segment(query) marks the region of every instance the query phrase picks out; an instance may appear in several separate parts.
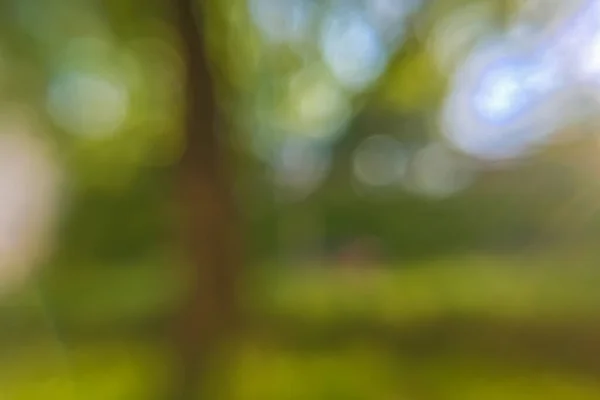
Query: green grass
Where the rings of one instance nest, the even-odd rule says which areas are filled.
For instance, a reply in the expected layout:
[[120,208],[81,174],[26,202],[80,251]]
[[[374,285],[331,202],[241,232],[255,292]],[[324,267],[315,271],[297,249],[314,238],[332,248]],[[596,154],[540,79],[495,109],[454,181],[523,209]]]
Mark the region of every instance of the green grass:
[[281,274],[271,285],[270,297],[265,303],[265,308],[277,313],[289,314],[314,321],[333,321],[343,317],[396,322],[400,322],[451,315],[463,315],[505,318],[538,319],[600,318],[600,273],[598,269],[567,265],[536,264],[529,260],[494,260],[478,258],[474,259],[441,261],[408,268],[383,269],[353,273],[338,270],[307,268]]
[[[335,326],[351,320],[358,325],[371,323],[401,323],[407,326],[417,321],[460,315],[501,323],[508,320],[522,323],[552,321],[567,326],[573,321],[600,320],[600,270],[588,267],[527,260],[470,258],[434,262],[356,274],[334,268],[285,269],[273,275],[261,290],[259,304],[266,315],[300,321],[309,329],[324,325]],[[583,400],[600,398],[600,383],[596,370],[577,370],[558,363],[551,365],[526,354],[517,359],[492,357],[484,346],[468,351],[476,345],[465,339],[460,343],[451,342],[449,351],[434,351],[421,356],[404,348],[387,348],[388,344],[366,337],[358,337],[337,346],[309,348],[288,346],[276,340],[277,331],[247,339],[237,353],[231,371],[234,400],[363,400],[505,400]],[[155,343],[87,342],[66,346],[57,340],[39,298],[28,294],[12,297],[12,306],[4,305],[12,314],[29,313],[44,329],[43,340],[5,349],[0,355],[0,399],[12,400],[57,399],[147,399],[167,383],[163,349]],[[47,281],[44,290],[56,312],[63,320],[103,324],[151,314],[166,307],[176,288],[171,273],[157,266],[150,270],[106,271],[94,275],[90,273]],[[518,346],[509,340],[501,346]]]
[[493,364],[483,358],[437,358],[421,360],[394,358],[384,351],[378,351],[372,348],[359,346],[340,352],[329,352],[313,354],[295,353],[272,350],[246,354],[245,362],[238,373],[238,399],[313,399],[317,400],[340,399],[437,399],[441,400],[488,399],[540,399],[573,400],[596,399],[600,394],[600,383],[590,378],[540,369],[525,368],[521,366]]
[[[522,400],[590,400],[600,398],[600,382],[592,378],[549,369],[492,363],[484,358],[462,357],[442,357],[421,359],[396,357],[373,346],[357,344],[342,350],[314,352],[298,352],[270,346],[266,343],[248,343],[237,353],[235,365],[231,370],[232,400],[284,400],[288,399],[309,400],[380,400],[399,399],[430,400],[503,400],[507,398]],[[2,398],[9,400],[55,399],[59,400],[98,399],[148,399],[155,392],[164,388],[166,374],[157,347],[150,344],[112,343],[97,343],[70,349],[67,355],[68,364],[49,347],[39,346],[14,351],[13,357],[2,359],[0,385]]]
[[149,398],[153,390],[160,384],[162,376],[160,358],[153,348],[136,344],[108,343],[98,343],[66,349],[51,342],[46,342],[27,345],[18,349],[14,349],[0,361],[0,398],[10,400],[33,400],[42,399],[71,400],[88,399],[92,400],[119,399],[140,399]]
[[[276,268],[247,304],[257,304],[266,314],[282,314],[308,321],[335,323],[341,319],[401,322],[455,315],[461,315],[521,319],[597,319],[600,314],[600,269],[593,265],[542,260],[472,257],[459,259],[438,260],[418,265],[402,265],[351,274],[334,266],[318,267]],[[171,310],[182,292],[182,284],[172,266],[162,263],[145,265],[73,269],[68,274],[48,273],[39,284],[6,299],[0,306],[0,313],[39,318],[39,301],[45,302],[54,317],[62,321],[89,324],[110,324],[115,322],[141,320]]]

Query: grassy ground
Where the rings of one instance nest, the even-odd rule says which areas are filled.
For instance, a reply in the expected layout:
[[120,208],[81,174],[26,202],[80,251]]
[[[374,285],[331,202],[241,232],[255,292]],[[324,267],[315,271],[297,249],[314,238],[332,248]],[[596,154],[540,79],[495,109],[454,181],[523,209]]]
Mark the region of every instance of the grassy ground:
[[[247,344],[239,353],[233,374],[233,398],[241,400],[269,400],[292,399],[321,400],[400,399],[431,400],[530,399],[583,400],[600,398],[600,382],[592,377],[546,368],[491,362],[484,357],[451,357],[405,358],[364,343],[333,351],[301,352],[275,348],[267,344]],[[165,375],[155,346],[126,343],[95,343],[69,350],[66,360],[44,347],[21,349],[9,361],[5,359],[1,383],[3,399],[31,400],[36,399],[148,399],[154,390],[162,387]]]
[[[237,350],[232,375],[233,398],[241,400],[300,399],[313,400],[399,400],[461,400],[530,399],[583,400],[600,398],[600,272],[588,266],[481,258],[477,257],[388,270],[353,271],[336,269],[301,268],[274,275],[260,289],[260,323]],[[43,334],[33,341],[12,341],[0,355],[0,399],[146,399],[165,382],[167,374],[160,344],[145,340],[94,339],[64,344],[51,324],[52,316],[40,311],[39,303],[22,300],[7,306],[14,314],[26,308],[37,321]],[[57,308],[48,311],[61,314],[63,320],[90,323],[114,323],[138,314],[144,315],[166,305],[176,285],[160,294],[162,275],[141,275],[130,272],[123,274],[127,279],[80,277],[54,282],[45,288]],[[153,284],[141,289],[144,278]]]
[[488,317],[534,319],[591,318],[600,317],[600,270],[590,265],[559,265],[526,259],[505,259],[477,257],[469,259],[442,260],[404,267],[341,271],[337,269],[300,268],[280,275],[270,286],[267,306],[273,311],[316,320],[333,321],[341,317],[362,314],[361,318],[382,321],[407,321],[451,315],[464,315]]

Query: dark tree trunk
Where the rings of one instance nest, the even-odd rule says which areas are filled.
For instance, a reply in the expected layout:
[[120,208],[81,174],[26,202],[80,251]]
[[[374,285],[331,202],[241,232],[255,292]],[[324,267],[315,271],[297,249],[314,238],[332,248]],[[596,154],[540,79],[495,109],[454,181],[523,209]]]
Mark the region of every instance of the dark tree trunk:
[[204,393],[209,383],[208,373],[212,374],[220,352],[232,332],[237,315],[236,289],[240,254],[235,227],[235,210],[229,177],[226,170],[228,154],[224,132],[219,132],[219,110],[217,104],[214,81],[211,76],[207,52],[204,40],[202,7],[195,7],[195,0],[171,0],[175,6],[176,24],[182,43],[182,55],[187,69],[185,87],[186,94],[185,129],[186,146],[178,169],[178,195],[182,216],[182,233],[187,255],[190,277],[189,295],[177,319],[175,338],[177,365],[174,400],[197,398],[197,387]]

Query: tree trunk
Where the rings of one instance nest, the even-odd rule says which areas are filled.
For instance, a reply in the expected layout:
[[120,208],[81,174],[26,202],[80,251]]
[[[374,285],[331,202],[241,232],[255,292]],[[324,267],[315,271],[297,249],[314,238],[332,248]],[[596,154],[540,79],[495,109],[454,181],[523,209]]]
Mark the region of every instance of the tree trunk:
[[204,41],[202,7],[194,7],[195,0],[171,0],[175,3],[176,25],[182,44],[182,55],[187,69],[185,87],[186,94],[185,129],[186,146],[178,169],[178,194],[182,215],[182,233],[190,269],[190,292],[177,319],[175,338],[177,371],[173,399],[196,399],[198,387],[202,393],[208,390],[209,374],[213,373],[212,367],[220,355],[225,340],[230,337],[237,314],[236,290],[240,250],[235,236],[235,211],[230,182],[226,172],[227,158],[227,146],[223,133],[218,131],[219,116],[214,83],[210,73],[208,57]]

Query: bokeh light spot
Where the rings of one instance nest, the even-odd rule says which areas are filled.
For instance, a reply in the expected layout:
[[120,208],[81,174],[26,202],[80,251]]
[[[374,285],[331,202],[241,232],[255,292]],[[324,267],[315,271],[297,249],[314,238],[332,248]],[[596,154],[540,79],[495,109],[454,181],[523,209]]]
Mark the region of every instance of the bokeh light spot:
[[129,106],[129,92],[126,86],[115,77],[81,71],[68,71],[57,76],[52,80],[48,92],[48,106],[50,114],[57,124],[73,134],[89,137],[100,137],[115,134],[126,118]]
[[326,177],[329,171],[331,162],[329,152],[327,148],[313,141],[300,138],[289,138],[282,143],[274,164],[276,184],[282,189],[285,199],[292,201],[297,201],[301,200],[316,190]]
[[51,233],[56,217],[60,210],[60,176],[59,169],[46,144],[32,134],[28,121],[23,121],[13,115],[0,115],[0,291],[10,290],[14,285],[18,285],[31,274],[32,270],[45,256],[50,242],[53,238]]
[[475,177],[475,170],[472,165],[441,143],[431,143],[423,148],[416,154],[411,162],[409,184],[409,188],[418,193],[429,197],[442,198],[453,195],[467,188],[473,181]]
[[313,11],[311,3],[305,0],[250,0],[248,3],[253,21],[258,27],[265,38],[273,43],[291,43],[300,41],[306,39],[310,31]]
[[285,110],[285,123],[282,127],[289,135],[307,137],[324,142],[330,143],[335,139],[349,119],[352,109],[347,93],[322,65],[313,65],[295,74],[289,81],[286,95]]
[[386,51],[377,33],[360,12],[348,9],[342,8],[333,11],[325,20],[322,29],[320,46],[324,59],[334,75],[343,85],[352,90],[361,90],[376,80],[384,70],[387,60]]
[[505,121],[513,117],[527,105],[530,100],[529,95],[524,87],[520,71],[510,64],[496,70],[492,70],[483,76],[482,80],[477,92],[473,95],[477,112],[484,118],[495,123]]
[[392,137],[384,135],[374,135],[363,141],[354,152],[352,164],[354,175],[359,182],[367,186],[379,187],[388,186],[398,183],[403,179],[405,173],[407,162],[407,153],[400,142],[396,139]]
[[445,72],[449,72],[455,69],[460,61],[464,59],[476,44],[491,34],[492,27],[493,9],[489,3],[478,3],[462,8],[443,19],[435,26],[430,46],[439,69]]
[[406,18],[421,5],[421,0],[370,0],[366,2],[366,10],[368,18],[380,35],[386,42],[391,43],[401,39],[406,29]]

